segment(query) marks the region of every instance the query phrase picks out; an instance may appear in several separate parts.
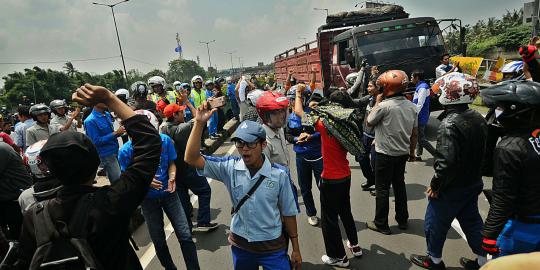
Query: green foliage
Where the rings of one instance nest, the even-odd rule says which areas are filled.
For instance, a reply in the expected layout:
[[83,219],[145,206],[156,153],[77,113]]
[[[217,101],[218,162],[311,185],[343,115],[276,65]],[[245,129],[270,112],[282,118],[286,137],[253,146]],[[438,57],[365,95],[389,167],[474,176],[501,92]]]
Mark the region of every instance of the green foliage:
[[71,100],[71,95],[76,88],[86,83],[97,85],[101,85],[113,91],[122,88],[127,88],[132,83],[136,81],[142,81],[146,82],[151,76],[160,76],[165,78],[172,85],[172,81],[179,80],[185,82],[189,82],[192,76],[197,75],[206,76],[204,69],[191,60],[174,60],[169,63],[169,69],[166,73],[163,71],[155,69],[145,74],[133,68],[127,72],[128,85],[126,87],[122,70],[113,70],[102,75],[78,71],[71,62],[67,62],[63,67],[63,71],[59,71],[48,69],[42,69],[36,66],[31,69],[24,69],[24,72],[13,72],[3,77],[4,83],[4,92],[0,99],[0,105],[13,109],[21,102],[23,96],[27,96],[30,100],[34,101],[34,89],[37,103],[44,103],[48,104],[53,99],[62,99]]
[[[506,11],[501,19],[490,18],[486,21],[480,19],[475,25],[465,25],[465,41],[467,44],[467,55],[476,56],[485,56],[491,49],[498,47],[506,49],[514,49],[520,45],[526,44],[530,35],[531,25],[522,25],[523,15],[523,10]],[[453,31],[445,34],[445,41],[448,51],[452,54],[459,54],[459,31]]]
[[206,73],[204,69],[198,65],[195,61],[189,60],[181,60],[177,59],[169,62],[169,69],[166,75],[166,80],[171,83],[177,80],[183,82],[190,82],[191,78],[196,75],[200,75],[204,78],[206,77]]

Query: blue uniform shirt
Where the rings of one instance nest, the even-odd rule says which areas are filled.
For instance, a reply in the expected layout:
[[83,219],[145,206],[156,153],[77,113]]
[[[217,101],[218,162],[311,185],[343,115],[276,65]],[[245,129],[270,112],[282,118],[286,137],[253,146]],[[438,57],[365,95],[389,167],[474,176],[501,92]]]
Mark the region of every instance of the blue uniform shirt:
[[100,157],[105,157],[117,154],[119,146],[117,138],[113,133],[113,122],[110,113],[105,111],[103,115],[93,109],[90,115],[86,118],[84,122],[84,126],[86,134],[91,140],[94,144]]
[[[162,183],[162,188],[158,190],[153,188],[149,188],[146,198],[160,198],[169,194],[169,192],[165,191],[168,187],[168,181],[169,179],[168,174],[169,162],[176,160],[177,156],[175,149],[174,144],[172,140],[168,135],[160,134],[161,139],[162,143],[161,153],[159,166],[155,174],[159,176],[158,180]],[[126,170],[132,161],[133,149],[131,139],[120,148],[118,155],[119,164],[122,171]]]
[[246,239],[250,242],[259,241],[265,241],[277,239],[282,234],[282,227],[280,215],[287,216],[296,216],[299,212],[299,207],[296,198],[296,192],[287,169],[281,165],[275,164],[271,164],[267,156],[262,167],[252,178],[241,157],[234,156],[222,157],[204,156],[206,162],[203,170],[198,170],[199,173],[224,183],[229,193],[233,205],[236,206],[249,190],[263,174],[266,177],[251,197],[244,204],[232,218],[231,225],[231,231],[236,234]]

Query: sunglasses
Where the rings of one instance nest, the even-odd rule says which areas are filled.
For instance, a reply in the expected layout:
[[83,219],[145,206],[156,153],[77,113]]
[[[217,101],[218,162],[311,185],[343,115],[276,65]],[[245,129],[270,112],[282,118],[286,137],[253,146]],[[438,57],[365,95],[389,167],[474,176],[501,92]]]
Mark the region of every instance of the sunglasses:
[[249,149],[253,149],[256,148],[256,147],[259,142],[259,140],[257,140],[253,142],[249,142],[249,143],[242,140],[235,140],[235,142],[234,142],[236,147],[241,149],[242,147],[243,149],[246,144]]

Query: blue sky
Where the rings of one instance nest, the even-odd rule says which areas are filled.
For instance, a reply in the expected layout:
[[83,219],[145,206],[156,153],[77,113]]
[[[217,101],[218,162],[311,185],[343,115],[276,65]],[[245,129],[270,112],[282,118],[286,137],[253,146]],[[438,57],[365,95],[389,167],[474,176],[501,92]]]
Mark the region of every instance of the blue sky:
[[[317,29],[325,20],[324,11],[314,11],[313,7],[330,8],[330,13],[354,9],[354,5],[362,1],[322,0],[299,0],[259,1],[237,0],[225,1],[189,0],[132,0],[116,7],[115,12],[128,70],[133,68],[146,72],[154,68],[167,69],[167,63],[176,57],[174,50],[176,43],[175,36],[178,31],[182,38],[185,58],[195,60],[198,55],[204,68],[208,66],[206,46],[198,42],[216,39],[210,46],[213,65],[221,69],[230,67],[230,58],[224,51],[234,51],[234,66],[239,66],[237,57],[241,57],[245,67],[261,62],[268,63],[273,60],[273,56],[303,42],[302,36],[313,41]],[[91,5],[92,0],[49,0],[45,1],[23,0],[0,0],[0,62],[33,62],[106,57],[119,55],[110,8]],[[411,17],[430,16],[437,18],[461,18],[464,23],[474,23],[479,19],[501,16],[505,11],[521,8],[526,0],[456,0],[450,1],[404,0],[395,2],[402,5]],[[115,69],[121,69],[121,59],[81,62],[74,62],[75,67],[80,70],[101,73]],[[34,65],[0,65],[0,77],[16,70],[20,71]],[[53,64],[40,64],[37,66],[61,70],[63,63]],[[101,3],[115,3],[116,1],[102,0]]]

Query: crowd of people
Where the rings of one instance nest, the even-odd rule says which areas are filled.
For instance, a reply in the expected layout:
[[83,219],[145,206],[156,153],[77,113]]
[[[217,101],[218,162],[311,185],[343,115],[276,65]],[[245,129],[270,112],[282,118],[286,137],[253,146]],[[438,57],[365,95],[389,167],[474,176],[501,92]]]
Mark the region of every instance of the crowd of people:
[[[175,81],[169,89],[164,78],[155,76],[114,92],[103,87],[87,84],[74,91],[73,101],[81,105],[70,112],[65,100],[53,100],[50,104],[20,105],[13,134],[0,131],[0,186],[0,256],[13,261],[16,269],[35,269],[52,262],[66,265],[67,269],[142,269],[130,241],[129,221],[137,210],[142,212],[159,261],[165,269],[176,269],[165,235],[163,212],[171,222],[187,269],[200,269],[196,245],[192,238],[192,231],[211,232],[219,226],[210,217],[211,190],[207,177],[223,183],[230,195],[232,220],[228,237],[235,269],[302,269],[302,258],[298,234],[298,184],[309,224],[320,227],[325,249],[321,259],[324,264],[348,268],[350,261],[346,249],[355,257],[362,257],[363,253],[351,207],[351,171],[347,154],[352,154],[359,163],[366,181],[360,186],[375,197],[374,217],[366,222],[366,228],[385,235],[392,234],[389,224],[389,196],[392,187],[395,200],[395,219],[400,230],[408,230],[409,215],[405,176],[406,162],[421,162],[424,148],[434,157],[434,174],[427,189],[428,205],[425,214],[426,255],[410,255],[411,262],[426,269],[445,269],[442,252],[447,233],[454,218],[460,223],[471,249],[477,258],[459,260],[465,269],[497,269],[498,259],[488,263],[488,253],[494,258],[540,250],[540,186],[533,170],[540,165],[540,84],[536,79],[540,71],[538,50],[533,45],[521,47],[525,80],[515,80],[520,74],[505,76],[508,80],[481,91],[475,77],[460,72],[459,63],[451,66],[448,53],[441,56],[441,65],[436,69],[437,79],[431,87],[420,69],[408,74],[398,69],[382,72],[364,62],[358,72],[348,76],[349,89],[332,89],[324,93],[316,84],[316,69],[311,70],[310,81],[300,82],[291,71],[282,89],[270,84],[260,87],[254,79],[241,75],[235,83],[232,78],[207,80],[195,75],[189,83]],[[205,138],[218,139],[226,119],[237,118],[240,122],[231,139],[239,155],[221,157],[201,154]],[[436,100],[444,107],[435,148],[428,142],[426,132],[432,100]],[[491,206],[487,219],[483,222],[478,209],[478,198],[483,189],[482,175],[493,175],[493,191],[488,192]],[[479,94],[491,111],[486,117],[468,107]],[[111,185],[99,187],[94,185],[98,168],[103,170]],[[192,223],[193,209],[190,199],[190,191],[199,197],[197,223]],[[17,252],[9,253],[8,240],[18,241]],[[312,193],[318,190],[320,194],[320,216]],[[409,100],[404,92],[410,85],[416,90]],[[347,239],[344,244],[341,237],[340,219]],[[295,164],[297,177],[291,177],[290,168]],[[290,159],[294,151],[295,163]]]

